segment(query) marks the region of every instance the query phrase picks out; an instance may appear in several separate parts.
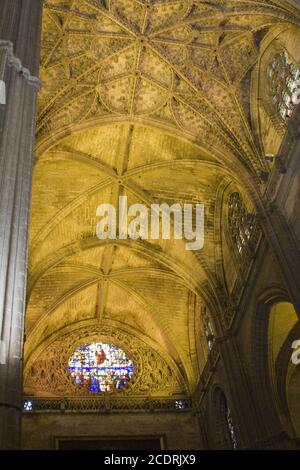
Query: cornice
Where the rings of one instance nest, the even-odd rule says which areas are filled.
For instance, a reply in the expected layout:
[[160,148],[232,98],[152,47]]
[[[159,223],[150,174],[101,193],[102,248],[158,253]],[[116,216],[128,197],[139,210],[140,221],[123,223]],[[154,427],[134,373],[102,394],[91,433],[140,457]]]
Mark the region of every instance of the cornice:
[[18,73],[20,73],[28,84],[34,87],[39,91],[41,89],[42,83],[39,78],[31,74],[30,70],[22,65],[22,63],[20,59],[14,55],[13,46],[12,41],[2,40],[0,38],[0,50],[3,49],[7,51],[7,55],[8,65],[9,66],[17,70]]

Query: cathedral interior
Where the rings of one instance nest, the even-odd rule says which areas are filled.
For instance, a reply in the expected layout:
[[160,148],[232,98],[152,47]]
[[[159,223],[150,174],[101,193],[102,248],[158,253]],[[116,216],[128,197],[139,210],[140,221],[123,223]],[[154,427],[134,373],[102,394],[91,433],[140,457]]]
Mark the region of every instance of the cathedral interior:
[[[300,105],[300,0],[0,0],[0,83],[5,83],[6,97],[0,106],[0,449],[191,449],[208,450],[251,449],[300,450]],[[102,239],[97,236],[97,209],[101,203],[116,206],[125,195],[129,205],[204,205],[204,247],[200,250],[188,251],[185,238],[132,239],[128,236]]]

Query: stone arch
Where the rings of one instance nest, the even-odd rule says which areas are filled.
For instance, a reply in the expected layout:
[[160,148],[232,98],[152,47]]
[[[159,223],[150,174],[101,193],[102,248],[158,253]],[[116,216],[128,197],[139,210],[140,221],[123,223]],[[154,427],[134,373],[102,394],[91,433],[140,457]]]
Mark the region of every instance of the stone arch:
[[299,33],[299,27],[291,24],[288,28],[283,25],[274,27],[262,40],[260,46],[260,55],[252,74],[251,101],[251,116],[254,129],[260,148],[264,155],[272,157],[276,156],[286,131],[286,125],[275,113],[269,99],[269,85],[266,72],[268,66],[272,59],[279,53],[285,51],[287,52],[295,64],[300,65],[300,56],[294,37]]
[[287,399],[289,412],[291,417],[291,421],[293,426],[296,437],[299,439],[300,435],[300,428],[299,421],[300,423],[299,401],[300,379],[300,369],[299,364],[298,366],[294,366],[289,377],[287,392]]
[[[287,434],[291,431],[290,426],[283,422],[279,415],[278,402],[272,382],[270,373],[269,356],[269,324],[271,312],[273,307],[282,303],[287,303],[292,304],[289,296],[286,290],[277,285],[274,285],[262,293],[257,303],[253,318],[250,337],[251,339],[251,358],[249,374],[252,391],[261,414],[261,420],[260,433],[266,436],[271,431],[273,435],[279,434],[283,432]],[[280,374],[282,378],[282,370]]]
[[289,433],[293,436],[299,436],[299,425],[298,425],[300,418],[299,408],[297,406],[297,396],[299,393],[299,388],[297,392],[297,385],[299,382],[298,374],[299,375],[298,367],[291,362],[291,356],[293,351],[291,347],[292,343],[300,338],[300,322],[298,321],[290,331],[281,348],[275,363],[276,381],[276,390],[278,394],[278,405],[280,408],[282,418],[285,423]]
[[[230,285],[230,279],[235,280],[240,276],[245,277],[242,271],[245,266],[245,258],[251,257],[252,245],[254,250],[259,238],[259,234],[253,232],[258,232],[258,227],[255,226],[245,248],[246,248],[241,257],[239,254],[237,248],[233,243],[233,240],[230,233],[229,218],[229,204],[231,196],[236,193],[240,195],[241,202],[247,213],[252,214],[255,219],[256,211],[253,200],[240,186],[234,182],[230,182],[225,189],[222,195],[222,231],[221,235],[222,239],[222,245],[223,257],[225,256],[226,250],[230,253],[230,260],[223,261],[223,262],[231,276],[227,275],[225,280],[229,295],[234,288],[234,285]],[[230,266],[230,272],[228,269],[229,264]],[[256,235],[254,240],[253,235]]]
[[37,140],[36,149],[36,159],[39,159],[42,155],[56,146],[66,138],[75,135],[93,128],[101,128],[113,124],[128,124],[140,126],[150,129],[154,129],[171,136],[175,138],[179,138],[198,147],[200,154],[211,159],[211,156],[231,174],[233,178],[240,182],[249,194],[258,195],[258,189],[261,182],[259,176],[259,172],[265,169],[261,160],[259,166],[255,175],[255,173],[248,162],[242,159],[240,155],[236,155],[233,148],[225,147],[220,148],[219,146],[211,142],[209,150],[202,139],[185,129],[179,129],[173,125],[164,123],[148,117],[138,118],[134,118],[110,116],[105,117],[89,119],[85,121],[62,127],[52,131],[44,137]]
[[207,408],[208,425],[207,426],[209,447],[214,450],[231,450],[234,448],[228,425],[227,415],[228,411],[228,401],[225,393],[220,385],[215,384],[211,390],[208,399],[209,400]]

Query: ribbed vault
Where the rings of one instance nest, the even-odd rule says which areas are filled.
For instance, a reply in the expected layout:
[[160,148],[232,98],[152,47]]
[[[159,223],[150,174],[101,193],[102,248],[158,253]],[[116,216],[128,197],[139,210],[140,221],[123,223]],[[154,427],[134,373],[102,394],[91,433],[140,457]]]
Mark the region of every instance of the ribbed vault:
[[[230,186],[246,192],[249,185],[261,194],[265,186],[260,176],[266,172],[264,156],[251,125],[251,70],[258,60],[260,41],[271,28],[298,24],[300,20],[295,11],[280,1],[217,1],[54,0],[45,2],[41,59],[41,75],[44,85],[40,95],[37,129],[37,156],[34,175],[30,248],[25,358],[27,392],[47,393],[46,385],[27,378],[38,370],[49,367],[48,358],[55,361],[54,351],[68,351],[71,337],[75,342],[90,336],[114,339],[122,345],[130,337],[127,347],[133,354],[142,348],[151,359],[141,365],[141,377],[158,374],[148,387],[135,385],[135,393],[161,394],[188,393],[195,388],[206,360],[207,348],[200,317],[201,306],[205,304],[214,317],[222,315],[222,302],[228,294],[224,280],[222,208],[224,194]],[[117,204],[121,195],[128,197],[129,204],[142,203],[149,206],[153,203],[200,203],[205,205],[205,247],[200,252],[188,252],[181,240],[136,241],[130,240],[99,241],[96,236],[96,207],[102,203]]]

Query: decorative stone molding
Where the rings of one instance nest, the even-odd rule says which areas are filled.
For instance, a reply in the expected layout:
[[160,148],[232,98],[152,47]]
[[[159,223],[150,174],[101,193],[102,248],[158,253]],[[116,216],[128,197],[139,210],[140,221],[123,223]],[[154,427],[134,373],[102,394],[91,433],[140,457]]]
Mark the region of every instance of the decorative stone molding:
[[2,84],[3,98],[5,97],[4,88],[8,87],[9,95],[4,112],[1,104],[0,161],[1,184],[0,189],[0,237],[1,241],[0,256],[1,260],[0,287],[0,327],[1,331],[0,346],[0,415],[0,449],[17,449],[20,444],[20,417],[22,406],[22,365],[26,287],[28,235],[33,158],[37,93],[41,84],[38,78],[31,73],[14,54],[14,45],[18,44],[17,53],[25,62],[34,74],[39,57],[41,24],[43,4],[42,0],[28,0],[24,2],[8,0],[1,0],[0,63],[0,79],[6,86]]
[[211,350],[209,353],[206,364],[203,370],[197,387],[193,395],[193,405],[196,410],[200,411],[203,404],[204,398],[207,392],[214,373],[217,367],[220,357],[219,342],[215,341]]
[[68,360],[77,346],[98,340],[120,345],[133,361],[135,370],[133,380],[128,389],[117,392],[118,396],[135,393],[137,395],[147,395],[151,393],[168,396],[175,393],[182,394],[186,392],[185,387],[177,371],[172,369],[171,365],[154,350],[135,338],[130,338],[120,331],[113,331],[105,325],[101,328],[90,326],[61,337],[48,346],[36,359],[34,358],[26,365],[24,373],[24,384],[25,394],[38,396],[42,393],[48,396],[88,397],[92,394],[84,388],[75,384],[68,373]]
[[[39,91],[41,89],[42,83],[38,77],[32,75],[28,68],[25,68],[22,64],[21,60],[14,55],[13,46],[11,41],[0,40],[0,51],[2,50],[6,51],[6,58],[8,66],[16,69],[18,73],[23,76],[26,82],[30,85],[34,87]],[[1,67],[0,72],[1,70],[4,67]],[[1,74],[0,77],[1,79]]]
[[[41,64],[41,75],[45,79],[38,117],[38,149],[47,148],[49,140],[60,139],[62,128],[67,133],[71,128],[84,126],[116,115],[121,119],[137,120],[155,124],[198,142],[210,152],[217,147],[221,150],[222,158],[232,165],[232,159],[227,159],[228,152],[235,155],[235,164],[247,163],[259,181],[260,170],[266,170],[263,158],[257,159],[257,150],[248,139],[249,127],[244,125],[250,111],[245,104],[249,83],[249,74],[259,57],[256,41],[257,32],[251,17],[259,14],[261,23],[276,24],[279,19],[287,25],[296,23],[298,19],[294,12],[268,5],[266,1],[254,6],[252,2],[244,2],[242,8],[236,12],[235,21],[239,28],[249,30],[249,35],[235,35],[229,38],[226,24],[217,49],[208,33],[205,39],[206,46],[203,51],[198,31],[205,25],[201,37],[210,22],[215,22],[217,18],[229,17],[233,8],[231,4],[221,7],[218,2],[209,6],[209,14],[205,6],[177,0],[171,8],[163,3],[140,4],[132,9],[132,2],[106,2],[105,6],[97,2],[77,2],[76,11],[67,5],[62,10],[52,2],[45,2],[43,36],[52,36],[55,46],[54,50],[45,40]],[[56,27],[50,18],[57,14],[62,14],[62,23],[68,17],[65,27]],[[112,36],[105,28],[107,22],[122,34]],[[112,52],[116,60],[115,65],[109,64],[109,56]],[[138,18],[146,17],[142,27],[139,23]],[[122,75],[118,74],[118,64],[122,64]],[[161,26],[166,26],[166,32],[161,36]],[[86,30],[92,31],[89,36],[85,35]],[[64,55],[66,46],[70,55]]]
[[47,412],[58,413],[62,412],[90,413],[106,413],[110,411],[125,412],[131,410],[143,412],[166,411],[186,412],[193,410],[193,404],[191,399],[180,395],[171,398],[165,397],[143,397],[136,395],[131,395],[130,397],[105,395],[100,397],[88,397],[78,398],[70,397],[56,398],[24,397],[24,413],[42,413]]

